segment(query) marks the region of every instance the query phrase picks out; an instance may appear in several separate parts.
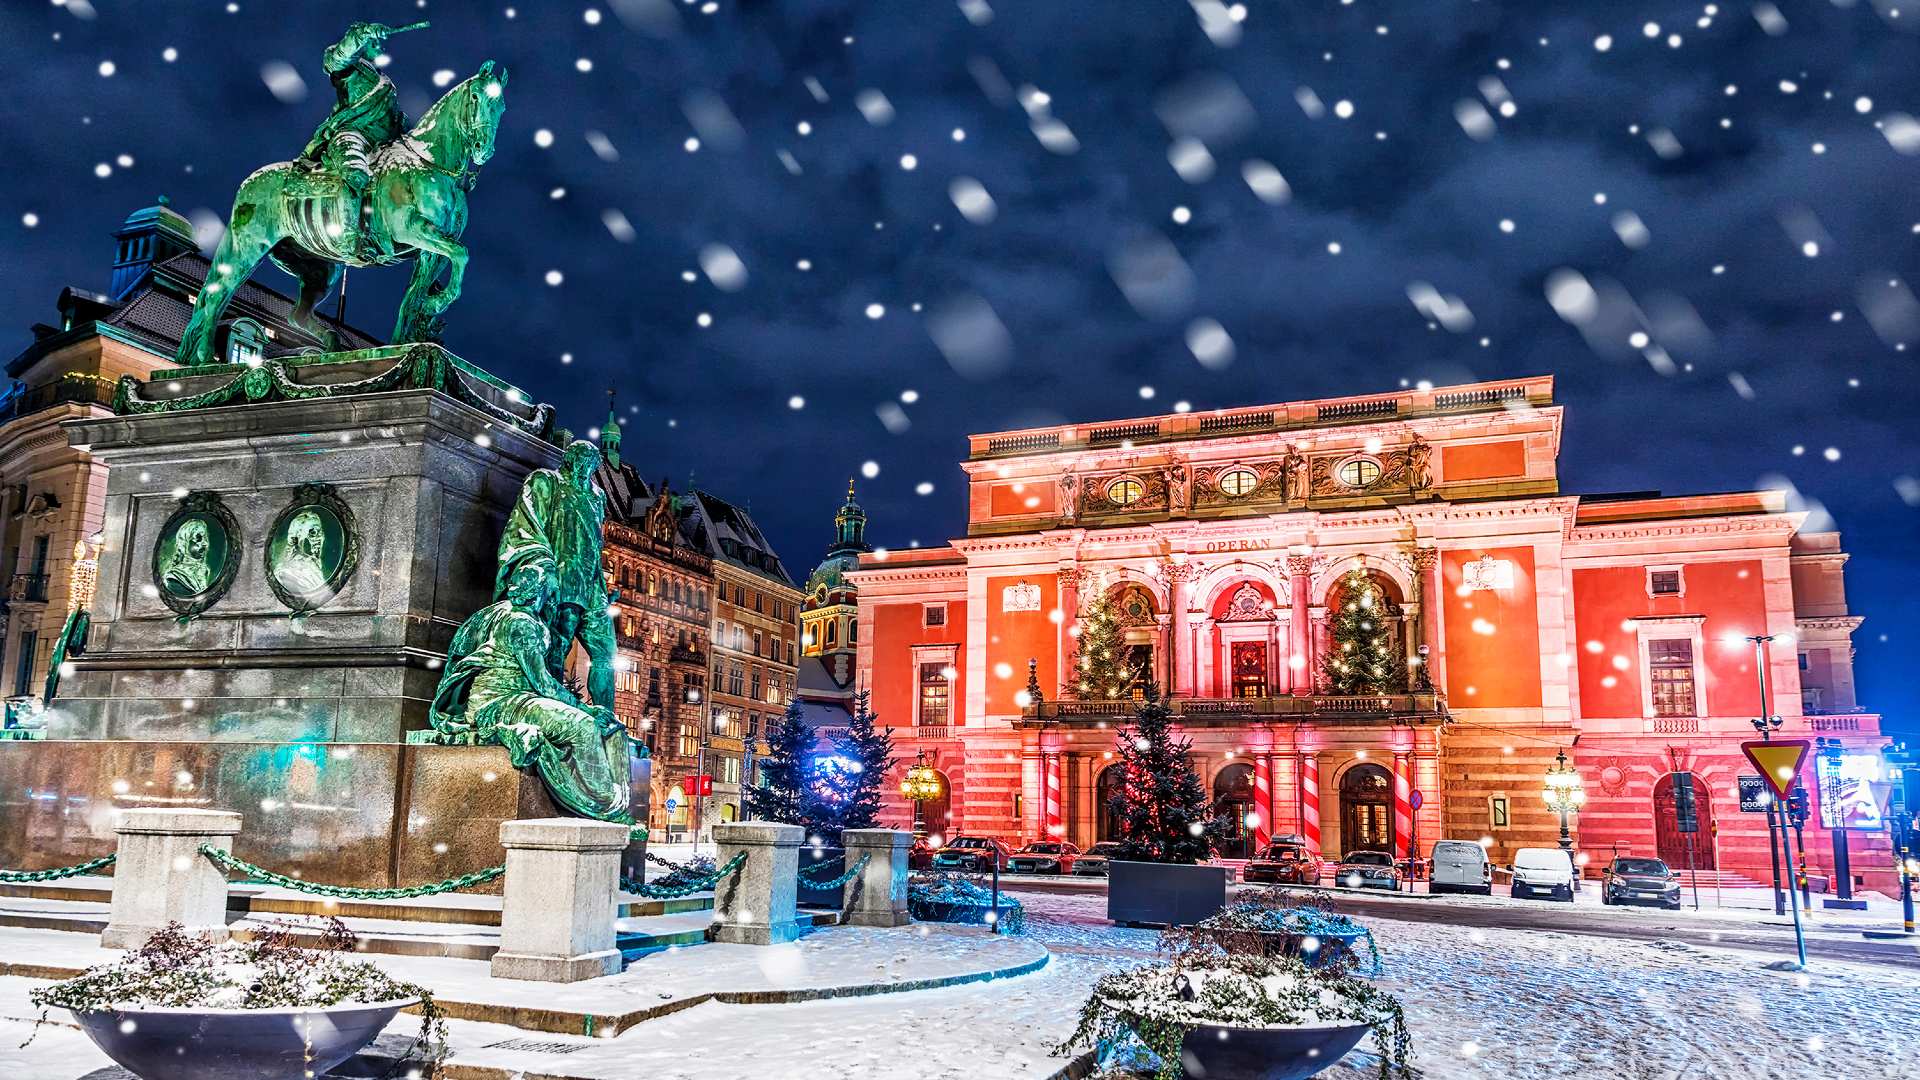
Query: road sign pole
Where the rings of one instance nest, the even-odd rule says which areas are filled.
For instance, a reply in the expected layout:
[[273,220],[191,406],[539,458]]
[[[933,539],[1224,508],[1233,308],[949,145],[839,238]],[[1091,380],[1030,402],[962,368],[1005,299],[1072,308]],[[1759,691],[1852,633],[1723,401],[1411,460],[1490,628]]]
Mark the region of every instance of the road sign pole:
[[1769,794],[1766,809],[1766,821],[1769,843],[1775,911],[1777,917],[1785,914],[1785,898],[1782,890],[1780,841],[1775,830],[1775,801]]
[[[1799,905],[1792,905],[1793,926],[1795,934],[1798,963],[1803,970],[1806,965],[1806,952],[1804,934]],[[1781,831],[1782,844],[1786,849],[1786,855],[1789,866],[1792,865],[1793,856],[1791,840],[1783,827]]]

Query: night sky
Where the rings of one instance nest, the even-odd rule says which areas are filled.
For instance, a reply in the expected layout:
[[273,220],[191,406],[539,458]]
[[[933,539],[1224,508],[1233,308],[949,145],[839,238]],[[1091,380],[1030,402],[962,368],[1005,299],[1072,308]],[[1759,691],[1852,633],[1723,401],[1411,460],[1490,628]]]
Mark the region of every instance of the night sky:
[[[248,171],[297,154],[332,100],[318,56],[352,18],[435,25],[390,41],[390,74],[411,117],[488,57],[511,69],[500,146],[473,195],[467,294],[448,314],[450,348],[558,406],[576,432],[604,421],[606,387],[618,388],[629,458],[749,505],[798,579],[819,559],[847,476],[858,476],[878,544],[938,543],[964,528],[963,437],[969,432],[1551,373],[1567,413],[1562,490],[1702,492],[1776,485],[1845,533],[1863,702],[1894,730],[1914,730],[1920,527],[1920,301],[1920,14],[1886,0],[1591,4],[1578,16],[1542,4],[1164,0],[771,0],[327,4],[12,0],[1,8],[0,324],[21,348],[63,285],[106,288],[114,226],[161,192],[199,223],[219,220]],[[385,335],[405,269],[353,272],[349,320]]]

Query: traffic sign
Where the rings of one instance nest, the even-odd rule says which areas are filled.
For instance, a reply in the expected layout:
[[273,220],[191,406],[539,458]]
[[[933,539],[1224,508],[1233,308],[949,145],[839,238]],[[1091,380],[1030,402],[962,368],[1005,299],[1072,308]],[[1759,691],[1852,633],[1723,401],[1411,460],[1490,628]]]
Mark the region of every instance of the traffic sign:
[[1424,801],[1423,793],[1419,790],[1415,788],[1410,795],[1409,802],[1412,809],[1417,810],[1422,808]]
[[1767,793],[1767,784],[1764,776],[1738,775],[1737,780],[1740,812],[1764,813],[1771,802],[1771,798]]
[[1772,741],[1754,740],[1740,743],[1743,753],[1765,779],[1777,797],[1785,799],[1798,774],[1800,766],[1810,748],[1806,740],[1792,740]]

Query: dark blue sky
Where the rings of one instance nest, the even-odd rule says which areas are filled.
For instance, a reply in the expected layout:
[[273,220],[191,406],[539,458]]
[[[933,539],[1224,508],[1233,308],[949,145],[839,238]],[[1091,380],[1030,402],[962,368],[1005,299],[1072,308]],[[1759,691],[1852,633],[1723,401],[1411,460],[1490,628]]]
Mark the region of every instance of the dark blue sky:
[[[1780,485],[1846,533],[1864,704],[1911,730],[1920,503],[1920,303],[1920,10],[1894,17],[1891,2],[1504,4],[1161,0],[789,0],[306,4],[23,0],[0,8],[0,161],[0,321],[22,346],[63,285],[105,288],[112,227],[161,191],[198,218],[222,215],[247,171],[297,153],[331,100],[318,55],[352,18],[436,24],[392,41],[390,72],[411,115],[488,57],[512,70],[499,151],[473,195],[467,294],[448,314],[450,347],[555,404],[576,430],[602,421],[605,386],[619,387],[629,456],[749,504],[798,576],[821,554],[846,476],[877,465],[861,489],[879,543],[938,542],[963,528],[963,435],[1015,426],[1222,406],[1550,372],[1569,411],[1561,479],[1571,493],[1656,488],[1675,493]],[[350,317],[385,334],[404,271],[355,272]]]

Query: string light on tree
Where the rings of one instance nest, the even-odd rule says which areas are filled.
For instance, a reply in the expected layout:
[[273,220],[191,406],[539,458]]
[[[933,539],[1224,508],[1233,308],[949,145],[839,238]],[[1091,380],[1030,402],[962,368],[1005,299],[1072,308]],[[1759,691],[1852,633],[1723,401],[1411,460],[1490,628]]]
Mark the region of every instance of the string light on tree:
[[1340,590],[1341,602],[1329,622],[1331,646],[1322,668],[1331,693],[1346,695],[1404,692],[1408,681],[1405,660],[1396,650],[1390,629],[1392,618],[1384,592],[1370,574],[1358,567],[1343,576]]

